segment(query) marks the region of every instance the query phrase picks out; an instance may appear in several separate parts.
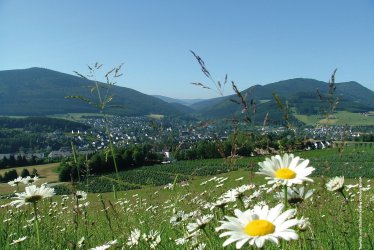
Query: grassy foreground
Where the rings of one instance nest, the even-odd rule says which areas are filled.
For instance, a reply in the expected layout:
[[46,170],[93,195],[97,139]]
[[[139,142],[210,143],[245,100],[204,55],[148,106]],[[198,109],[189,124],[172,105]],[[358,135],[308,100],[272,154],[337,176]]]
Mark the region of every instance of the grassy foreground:
[[[216,228],[221,225],[226,216],[233,216],[234,209],[246,210],[265,203],[271,208],[284,201],[275,196],[282,192],[282,187],[270,188],[263,176],[257,175],[245,168],[209,177],[196,177],[188,181],[159,187],[146,186],[139,190],[132,190],[117,193],[116,199],[113,193],[97,194],[88,194],[87,198],[79,199],[73,196],[55,196],[49,199],[40,200],[37,205],[38,220],[37,221],[31,205],[25,205],[17,209],[8,205],[11,200],[1,200],[0,218],[3,222],[0,227],[0,244],[3,249],[89,249],[99,246],[114,249],[220,249],[227,237],[220,238]],[[293,227],[298,236],[298,240],[286,241],[280,240],[279,245],[275,245],[270,242],[265,242],[264,249],[333,249],[374,249],[374,216],[374,195],[371,185],[371,179],[363,179],[361,188],[358,184],[358,178],[345,179],[344,193],[347,200],[338,192],[327,191],[325,185],[328,177],[313,177],[314,182],[305,185],[306,190],[314,189],[313,195],[297,204],[287,204],[287,209],[296,208],[296,218],[309,218],[310,224],[304,228]],[[217,203],[225,192],[246,184],[254,184],[254,186],[244,192],[242,196],[222,206]],[[193,225],[203,221],[207,217],[212,219],[192,232]],[[231,243],[225,249],[235,249],[235,243]],[[328,154],[319,153],[322,159],[327,159]],[[251,249],[247,242],[242,248]],[[317,152],[309,154],[312,159]],[[309,164],[314,165],[313,161]]]

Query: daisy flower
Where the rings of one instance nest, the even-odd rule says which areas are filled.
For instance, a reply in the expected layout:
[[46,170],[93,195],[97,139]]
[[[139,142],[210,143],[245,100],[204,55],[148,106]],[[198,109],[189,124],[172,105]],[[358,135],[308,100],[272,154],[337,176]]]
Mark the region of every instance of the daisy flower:
[[188,218],[188,215],[183,212],[185,211],[178,211],[177,213],[170,218],[170,223],[174,226],[178,225],[180,224]]
[[150,244],[150,249],[155,249],[157,246],[161,241],[161,237],[159,232],[154,230],[150,230],[149,234],[143,234],[143,239]]
[[[305,187],[303,186],[299,188],[292,187],[287,189],[287,199],[290,204],[296,204],[300,203],[309,198],[313,195],[314,191],[314,189],[311,189],[307,191],[305,191]],[[283,192],[279,192],[278,194],[277,192],[276,198],[283,200],[284,198],[284,194]]]
[[344,176],[338,177],[340,176],[337,176],[333,178],[327,183],[326,182],[326,187],[328,191],[342,191],[344,187]]
[[265,179],[269,179],[268,184],[279,183],[283,185],[291,186],[294,184],[301,184],[305,181],[313,182],[313,180],[307,177],[316,169],[312,167],[308,167],[309,160],[305,160],[300,158],[301,157],[296,157],[292,154],[284,154],[282,158],[280,155],[273,156],[270,158],[266,158],[265,161],[258,163],[261,168],[259,172],[255,172],[258,174],[266,175]]
[[22,181],[25,185],[29,185],[34,183],[39,180],[39,177],[38,176],[30,177],[32,176],[28,176],[24,178],[23,177]]
[[300,231],[305,231],[309,228],[311,224],[309,220],[309,218],[306,218],[302,217],[299,221],[298,225],[297,226]]
[[13,242],[9,244],[11,245],[17,244],[21,242],[22,242],[27,239],[27,236],[23,236],[25,237],[22,237],[18,239],[11,241]]
[[223,244],[224,247],[236,241],[236,248],[239,249],[248,242],[251,246],[255,245],[260,248],[264,245],[266,241],[270,241],[278,245],[279,239],[290,240],[297,240],[298,236],[294,230],[289,228],[298,225],[299,220],[295,219],[288,219],[295,213],[293,208],[282,213],[284,206],[283,204],[279,204],[273,208],[269,208],[267,205],[263,206],[256,206],[252,209],[247,210],[243,212],[237,209],[234,212],[236,217],[226,216],[224,217],[228,220],[221,221],[222,224],[215,231],[228,230],[219,235],[221,237],[230,236]]
[[79,200],[86,200],[87,198],[87,193],[83,191],[76,191],[75,196],[76,199]]
[[205,215],[200,218],[199,217],[196,221],[196,223],[189,223],[187,226],[187,230],[190,234],[191,233],[200,229],[206,228],[205,227],[213,218],[214,217],[213,214],[207,214],[209,215]]
[[117,240],[113,240],[113,241],[108,242],[101,246],[98,246],[94,248],[89,249],[91,250],[105,250],[110,248],[110,247],[115,245],[116,243],[117,245]]
[[55,194],[53,188],[45,187],[47,186],[43,185],[41,187],[37,187],[34,185],[30,185],[32,186],[28,186],[25,188],[25,192],[19,193],[15,193],[16,197],[13,198],[17,200],[15,200],[10,203],[12,205],[16,205],[17,208],[21,206],[26,204],[35,203],[42,199],[51,197]]
[[78,248],[82,248],[85,244],[85,237],[82,237],[78,242],[77,244]]
[[127,244],[130,248],[131,247],[138,245],[139,243],[140,238],[141,234],[140,230],[136,228],[132,231],[131,232],[127,242]]
[[20,176],[17,177],[17,178],[12,181],[10,181],[7,183],[11,186],[16,186],[20,183],[22,182],[23,178]]

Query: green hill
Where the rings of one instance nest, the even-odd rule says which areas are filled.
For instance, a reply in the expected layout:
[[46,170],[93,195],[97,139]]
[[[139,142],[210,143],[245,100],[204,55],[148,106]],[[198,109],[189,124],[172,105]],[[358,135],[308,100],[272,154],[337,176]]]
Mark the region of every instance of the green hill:
[[[282,102],[288,101],[290,109],[293,114],[308,116],[311,115],[319,115],[329,108],[328,99],[328,84],[324,82],[311,79],[297,78],[264,85],[255,85],[241,92],[244,97],[247,92],[247,97],[246,101],[250,103],[252,99],[256,102],[256,121],[260,123],[264,120],[265,115],[269,112],[269,118],[274,122],[280,122],[283,118],[281,114],[272,94],[276,93],[280,98]],[[346,82],[344,83],[336,83],[336,89],[334,93],[334,98],[339,98],[339,102],[336,107],[336,111],[343,111],[355,113],[374,110],[374,92],[364,87],[356,82]],[[232,100],[241,102],[235,94],[230,96],[221,97],[196,103],[191,106],[199,113],[200,117],[210,118],[209,119],[240,116],[242,108]],[[317,90],[323,96],[322,100],[318,97]]]
[[[0,71],[0,115],[16,115],[35,116],[70,113],[83,113],[98,112],[93,108],[79,100],[70,99],[66,99],[65,96],[78,95],[89,97],[91,99],[97,98],[95,93],[90,94],[90,88],[93,84],[93,82],[75,76],[41,68],[32,68],[28,69]],[[172,116],[183,116],[191,110],[185,106],[174,104],[170,104],[159,99],[139,92],[129,88],[113,86],[111,91],[114,96],[111,105],[119,105],[124,108],[118,108],[109,112],[113,114],[131,116],[147,115],[151,113]]]

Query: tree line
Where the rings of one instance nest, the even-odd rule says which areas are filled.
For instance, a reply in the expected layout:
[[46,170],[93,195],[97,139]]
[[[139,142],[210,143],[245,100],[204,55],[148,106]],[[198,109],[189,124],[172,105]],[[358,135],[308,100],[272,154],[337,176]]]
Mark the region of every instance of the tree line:
[[4,175],[0,175],[0,182],[7,182],[11,181],[15,179],[19,176],[23,177],[24,178],[28,176],[29,176],[33,177],[38,175],[37,170],[34,168],[31,173],[30,173],[28,169],[26,169],[26,168],[22,170],[20,175],[18,175],[18,172],[14,169],[10,170],[5,172]]
[[30,157],[32,158],[27,159],[25,155],[18,155],[16,158],[14,155],[10,155],[8,159],[5,155],[1,160],[0,158],[0,169],[4,169],[8,168],[17,167],[29,166],[41,164],[45,163],[44,160],[45,159],[39,159],[35,156]]
[[[60,172],[59,177],[60,181],[70,181],[72,180],[76,181],[86,176],[114,172],[115,168],[113,159],[110,152],[105,151],[100,151],[88,156],[78,156],[75,160],[70,158],[62,161],[60,165]],[[134,145],[124,148],[115,148],[115,159],[117,163],[119,171],[123,170],[136,168],[141,166],[150,165],[161,163],[164,156],[163,154],[154,152],[152,146],[148,144],[141,145]]]
[[274,133],[264,134],[240,132],[232,135],[225,141],[218,140],[204,141],[199,141],[186,148],[182,148],[175,151],[174,156],[176,160],[187,160],[206,159],[210,159],[235,155],[240,156],[251,156],[256,153],[256,149],[268,149],[272,148],[274,150],[288,150],[295,149],[302,144],[301,139],[296,137],[290,133],[286,132],[278,135]]

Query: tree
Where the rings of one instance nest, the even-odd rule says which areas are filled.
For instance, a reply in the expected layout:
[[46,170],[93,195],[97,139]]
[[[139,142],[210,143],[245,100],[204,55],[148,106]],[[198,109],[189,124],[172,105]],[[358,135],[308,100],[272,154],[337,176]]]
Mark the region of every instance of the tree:
[[24,168],[26,169],[23,169],[21,173],[21,177],[26,178],[24,177],[30,176],[30,171],[29,173],[28,169]]
[[39,176],[37,170],[34,168],[33,167],[32,173],[32,177]]
[[16,179],[18,176],[17,171],[15,169],[5,172],[3,179],[4,182],[6,182]]
[[136,148],[133,152],[132,157],[135,165],[138,166],[142,166],[144,164],[144,160],[145,156],[143,152],[137,149]]

